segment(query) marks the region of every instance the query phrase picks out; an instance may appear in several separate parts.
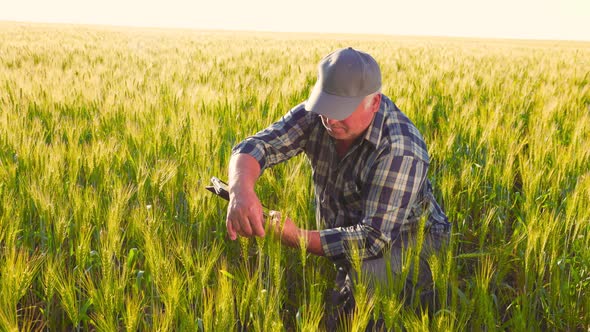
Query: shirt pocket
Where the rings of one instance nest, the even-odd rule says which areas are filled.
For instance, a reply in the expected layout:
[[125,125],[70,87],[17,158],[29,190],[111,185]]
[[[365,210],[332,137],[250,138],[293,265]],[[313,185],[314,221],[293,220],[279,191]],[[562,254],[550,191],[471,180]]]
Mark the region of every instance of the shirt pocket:
[[343,210],[345,210],[350,217],[362,215],[362,202],[361,191],[353,181],[347,181],[343,186],[339,198],[339,202],[342,206]]

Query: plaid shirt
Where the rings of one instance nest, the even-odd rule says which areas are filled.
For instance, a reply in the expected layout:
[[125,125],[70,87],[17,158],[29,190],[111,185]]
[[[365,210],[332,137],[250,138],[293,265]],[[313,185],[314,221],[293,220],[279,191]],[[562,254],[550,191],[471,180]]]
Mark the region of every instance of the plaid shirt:
[[350,258],[350,251],[353,245],[358,248],[361,259],[381,258],[383,249],[402,232],[416,229],[423,214],[427,215],[425,228],[432,232],[448,232],[450,228],[447,218],[433,196],[431,184],[426,177],[429,164],[429,158],[424,140],[417,129],[389,98],[383,95],[380,107],[363,138],[357,140],[343,158],[339,158],[332,138],[327,134],[319,115],[305,110],[304,103],[297,105],[278,121],[262,131],[246,139],[234,147],[233,152],[249,154],[258,161],[262,170],[289,159],[303,151],[311,162],[316,198],[316,217],[322,246],[326,256],[336,261]]

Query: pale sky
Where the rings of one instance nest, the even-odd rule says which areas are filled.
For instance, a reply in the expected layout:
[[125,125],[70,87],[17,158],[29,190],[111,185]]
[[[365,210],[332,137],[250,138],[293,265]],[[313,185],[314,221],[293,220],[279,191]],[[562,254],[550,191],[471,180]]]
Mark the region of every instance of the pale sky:
[[590,0],[408,0],[404,1],[394,0],[355,1],[345,0],[295,0],[289,1],[273,0],[97,0],[0,0],[0,21],[52,22],[156,27],[174,27],[212,29],[308,32],[365,33],[403,35],[421,35],[540,39],[590,40]]

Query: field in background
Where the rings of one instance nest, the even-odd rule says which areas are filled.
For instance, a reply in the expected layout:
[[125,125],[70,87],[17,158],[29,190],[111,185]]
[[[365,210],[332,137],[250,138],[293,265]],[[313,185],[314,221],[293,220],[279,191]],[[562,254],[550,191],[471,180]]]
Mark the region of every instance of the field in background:
[[[346,330],[363,330],[369,314],[382,314],[388,327],[416,330],[588,330],[590,326],[590,60],[590,43],[393,37],[183,31],[0,23],[0,330],[100,330],[223,331],[316,330],[324,312],[323,295],[332,280],[333,267],[325,260],[282,247],[271,239],[228,241],[224,225],[226,204],[203,189],[212,175],[224,178],[232,145],[274,121],[306,97],[316,79],[316,66],[321,57],[336,48],[350,46],[370,52],[382,66],[385,94],[391,97],[423,133],[432,158],[429,177],[454,226],[450,250],[431,262],[438,293],[449,291],[436,312],[429,315],[400,304],[395,286],[365,295],[362,281],[358,286],[358,309]],[[264,204],[287,213],[303,227],[315,228],[309,166],[303,157],[266,172],[256,187]]]

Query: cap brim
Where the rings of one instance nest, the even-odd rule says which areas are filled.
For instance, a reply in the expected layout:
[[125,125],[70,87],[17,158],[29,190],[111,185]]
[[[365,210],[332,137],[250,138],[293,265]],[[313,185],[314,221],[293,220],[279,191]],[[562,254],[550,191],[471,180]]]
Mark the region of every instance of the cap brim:
[[325,116],[330,119],[341,121],[347,118],[353,113],[364,98],[365,97],[346,97],[338,96],[322,92],[322,88],[316,83],[308,99],[305,104],[305,110],[313,112]]

